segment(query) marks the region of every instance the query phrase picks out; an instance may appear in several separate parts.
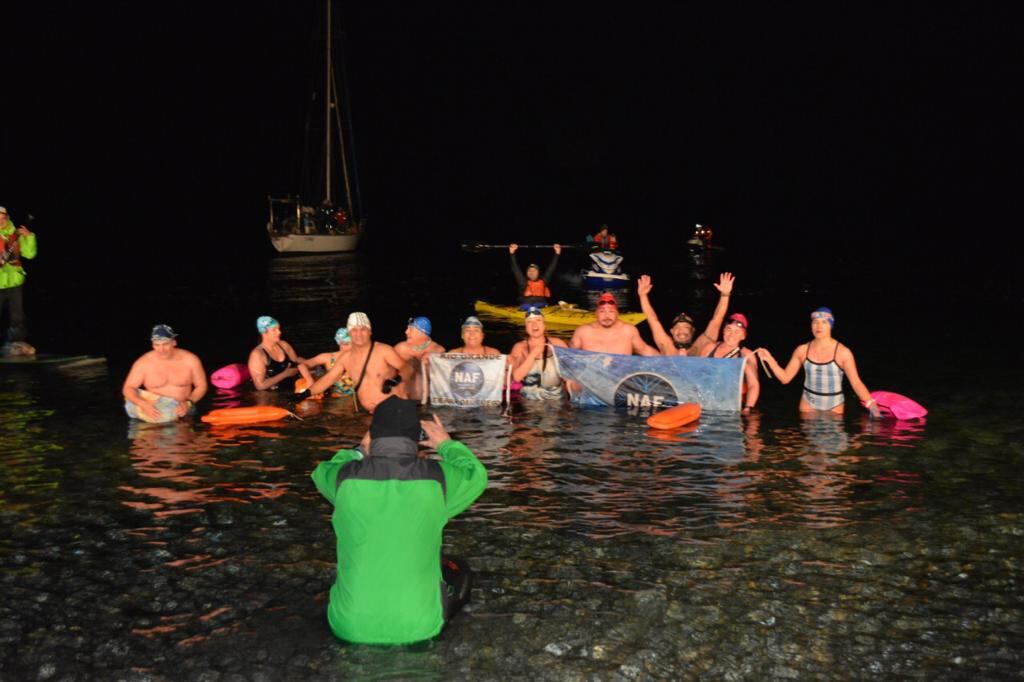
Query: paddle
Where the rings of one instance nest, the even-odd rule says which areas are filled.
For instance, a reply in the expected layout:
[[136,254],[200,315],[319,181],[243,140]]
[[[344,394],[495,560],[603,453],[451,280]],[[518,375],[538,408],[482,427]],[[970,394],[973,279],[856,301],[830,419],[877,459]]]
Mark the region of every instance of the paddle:
[[[461,245],[462,250],[470,252],[478,252],[491,249],[508,249],[511,244],[487,244],[479,242],[463,242]],[[541,248],[548,249],[553,248],[554,244],[519,244],[518,249],[531,248]],[[587,244],[561,244],[562,249],[586,248]]]

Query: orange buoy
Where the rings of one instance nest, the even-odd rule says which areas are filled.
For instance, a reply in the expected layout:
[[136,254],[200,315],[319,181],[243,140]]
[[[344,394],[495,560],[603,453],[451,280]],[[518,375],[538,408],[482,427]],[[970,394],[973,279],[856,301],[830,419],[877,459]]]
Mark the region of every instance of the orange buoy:
[[701,406],[697,403],[683,403],[650,416],[647,420],[647,424],[654,429],[669,430],[681,427],[696,421],[701,416]]
[[214,425],[225,424],[248,424],[280,420],[292,414],[284,408],[269,406],[253,406],[247,407],[224,408],[213,410],[201,417],[201,421]]

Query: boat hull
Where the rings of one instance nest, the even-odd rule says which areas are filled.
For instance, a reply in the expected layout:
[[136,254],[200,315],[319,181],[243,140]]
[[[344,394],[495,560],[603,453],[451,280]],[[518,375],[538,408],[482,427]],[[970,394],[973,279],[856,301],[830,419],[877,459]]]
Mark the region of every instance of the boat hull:
[[360,234],[325,235],[319,234],[287,234],[271,233],[270,237],[273,245],[278,252],[287,253],[312,253],[345,252],[355,251],[359,245]]
[[[540,309],[544,315],[546,326],[557,327],[577,327],[597,320],[594,311],[576,308],[567,304],[544,307]],[[476,311],[482,315],[516,323],[523,323],[525,312],[517,306],[498,305],[477,299],[474,306]],[[630,324],[637,324],[645,320],[644,314],[637,312],[623,312],[619,314],[619,319]]]
[[630,284],[630,279],[628,275],[624,273],[612,274],[605,274],[592,271],[585,271],[582,278],[585,286],[589,289],[600,289],[628,287]]

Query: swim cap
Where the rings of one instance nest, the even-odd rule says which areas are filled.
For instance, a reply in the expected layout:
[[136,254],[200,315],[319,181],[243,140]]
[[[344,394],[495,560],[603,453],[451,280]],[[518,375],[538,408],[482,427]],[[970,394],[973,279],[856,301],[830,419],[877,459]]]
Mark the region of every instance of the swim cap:
[[417,412],[417,402],[412,400],[400,398],[396,396],[390,396],[376,406],[371,423],[370,430],[371,438],[396,437],[403,437],[418,441],[421,427]]
[[603,305],[611,305],[617,307],[617,302],[613,294],[609,292],[605,292],[600,295],[597,302],[596,307],[599,307]]
[[5,214],[5,215],[9,213],[8,212],[6,208],[2,206],[0,206],[0,213]]
[[482,329],[483,327],[482,323],[477,317],[473,316],[469,316],[461,323],[461,328],[464,329],[468,327],[476,327]]
[[408,325],[418,330],[427,336],[431,336],[432,328],[430,320],[427,317],[421,316],[413,318],[409,318]]
[[152,328],[151,335],[151,341],[167,341],[175,338],[177,335],[169,325],[159,324]]
[[820,307],[811,313],[811,320],[820,319],[824,319],[828,321],[832,329],[835,325],[835,321],[833,313],[828,307]]
[[689,324],[692,327],[696,327],[692,318],[684,312],[682,312],[675,317],[672,321],[670,328],[675,326],[676,324],[683,323]]
[[741,313],[732,313],[729,317],[726,324],[737,324],[745,329],[750,328],[746,317]]
[[350,335],[346,327],[342,327],[337,329],[334,336],[335,342],[339,345],[343,343],[351,343]]
[[539,265],[535,263],[531,263],[527,265],[527,270],[532,269],[540,270]]
[[257,319],[256,324],[257,329],[261,334],[268,332],[272,327],[279,326],[279,322],[275,319],[269,316],[261,316]]
[[531,306],[526,309],[525,316],[525,320],[529,320],[536,317],[539,318],[544,319],[543,313],[541,309],[535,306]]
[[353,312],[347,317],[346,329],[350,332],[356,327],[364,327],[372,329],[370,321],[367,315],[361,312]]

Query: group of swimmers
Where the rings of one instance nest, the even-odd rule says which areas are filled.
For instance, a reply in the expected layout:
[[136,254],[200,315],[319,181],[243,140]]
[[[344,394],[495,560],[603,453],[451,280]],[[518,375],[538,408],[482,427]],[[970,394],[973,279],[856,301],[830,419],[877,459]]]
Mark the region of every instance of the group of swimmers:
[[[656,345],[648,345],[635,326],[619,319],[617,300],[608,292],[597,299],[594,321],[577,327],[569,342],[547,335],[544,313],[539,305],[527,305],[523,313],[524,337],[506,353],[512,381],[521,383],[520,397],[532,400],[562,400],[566,394],[566,384],[553,360],[553,347],[565,347],[602,353],[720,358],[745,357],[742,411],[747,412],[756,406],[760,393],[758,360],[784,384],[791,382],[803,368],[805,375],[800,410],[840,413],[844,410],[843,380],[848,380],[852,389],[876,417],[879,409],[859,376],[852,351],[831,336],[836,318],[830,309],[820,308],[811,314],[811,341],[797,347],[783,368],[766,348],[751,350],[743,346],[749,327],[748,317],[738,311],[726,316],[735,278],[727,271],[714,285],[720,296],[709,324],[698,335],[695,320],[685,313],[677,314],[666,331],[649,300],[654,286],[649,275],[639,277],[637,293]],[[404,340],[393,346],[373,339],[371,321],[365,312],[352,312],[334,337],[337,349],[305,359],[283,338],[281,324],[270,316],[260,316],[255,323],[261,342],[250,352],[247,364],[253,385],[259,390],[275,389],[291,379],[302,379],[297,401],[331,392],[354,396],[358,406],[369,412],[390,395],[422,401],[428,389],[425,371],[433,352],[499,357],[503,352],[486,344],[483,323],[473,315],[461,322],[461,346],[447,350],[433,339],[431,319],[419,315],[408,320]],[[206,380],[198,357],[176,346],[175,333],[166,325],[156,325],[151,334],[153,349],[136,362],[122,387],[129,415],[155,417],[161,410],[183,417],[206,392]]]

